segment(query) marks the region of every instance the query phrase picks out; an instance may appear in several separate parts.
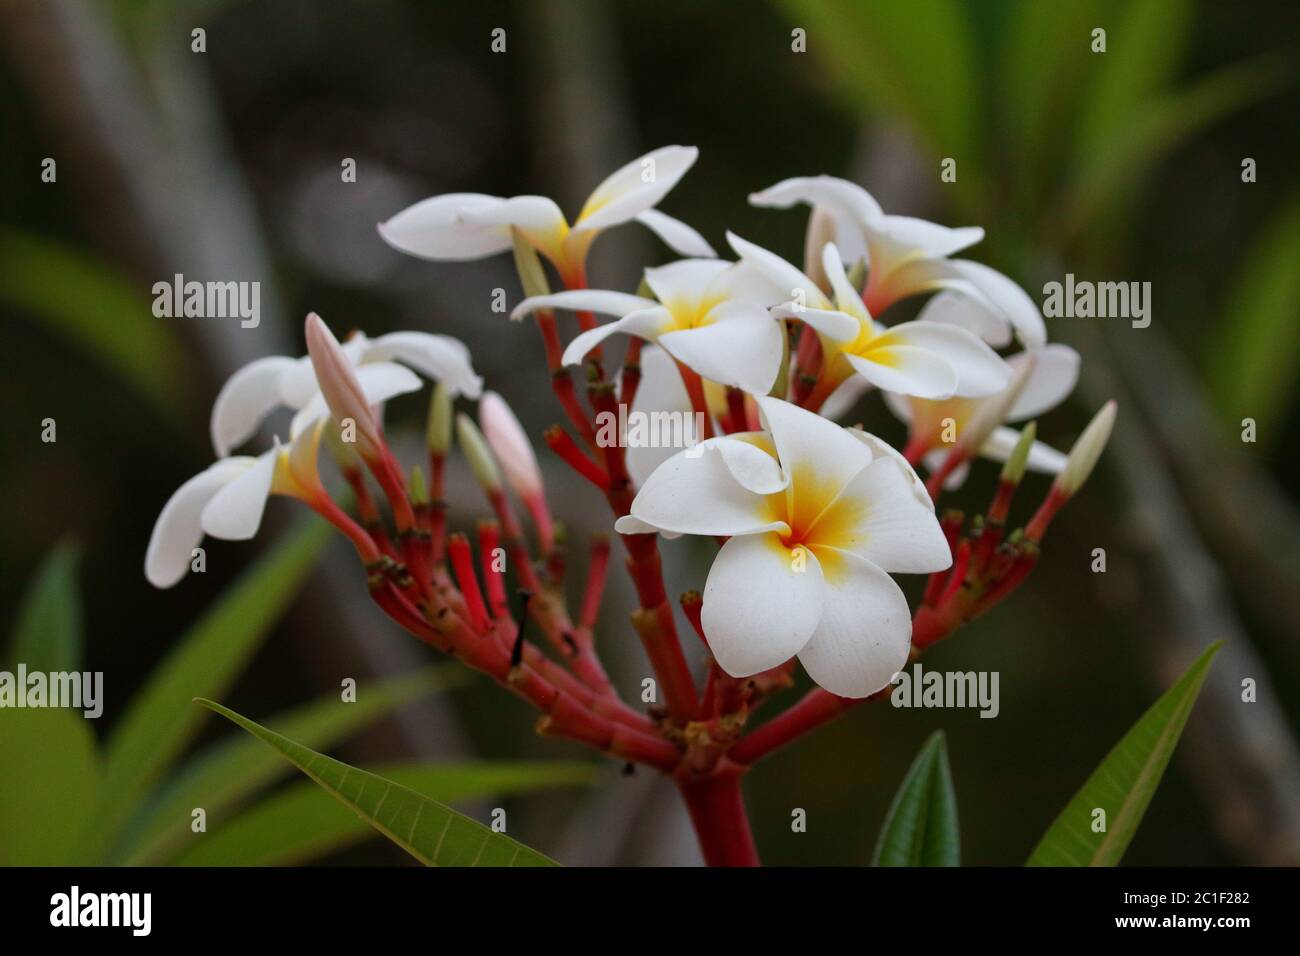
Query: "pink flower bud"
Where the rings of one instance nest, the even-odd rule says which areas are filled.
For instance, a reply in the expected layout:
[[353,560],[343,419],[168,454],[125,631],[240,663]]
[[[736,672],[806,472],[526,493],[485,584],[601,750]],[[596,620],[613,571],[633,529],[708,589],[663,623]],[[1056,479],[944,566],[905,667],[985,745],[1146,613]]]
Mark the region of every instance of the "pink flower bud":
[[355,426],[356,449],[363,458],[372,460],[380,455],[383,444],[380,428],[355,372],[354,366],[331,331],[315,312],[307,316],[305,328],[306,343],[319,388],[336,422],[343,428],[349,419]]
[[481,397],[479,409],[479,422],[486,439],[513,490],[523,501],[542,494],[542,480],[538,463],[531,445],[520,423],[505,401],[496,392],[488,391]]

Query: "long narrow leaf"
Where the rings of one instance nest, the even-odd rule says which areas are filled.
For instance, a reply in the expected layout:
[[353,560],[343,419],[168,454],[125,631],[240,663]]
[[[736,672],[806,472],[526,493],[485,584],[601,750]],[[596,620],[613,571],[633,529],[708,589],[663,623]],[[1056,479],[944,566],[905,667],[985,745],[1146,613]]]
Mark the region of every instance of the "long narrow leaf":
[[27,590],[18,613],[12,638],[4,659],[13,664],[25,663],[28,669],[47,672],[68,672],[80,670],[83,653],[83,627],[80,596],[76,581],[80,552],[75,545],[65,542],[60,544],[47,556]]
[[534,850],[404,786],[332,759],[298,744],[215,702],[201,699],[196,702],[226,717],[275,749],[324,790],[381,833],[426,865],[449,866],[554,866],[554,862]]
[[[159,794],[136,814],[137,818],[116,861],[129,865],[163,863],[191,834],[191,812],[201,806],[210,820],[217,819],[267,785],[292,772],[292,765],[254,738],[236,732],[195,756],[166,783]],[[267,723],[284,735],[314,749],[327,749],[418,696],[463,682],[468,672],[442,665],[361,688],[355,702],[343,703],[337,690],[329,692],[316,701],[270,719]]]
[[100,857],[110,847],[117,830],[135,805],[161,778],[197,732],[204,715],[189,704],[195,696],[222,693],[230,686],[299,590],[327,536],[328,526],[313,518],[289,533],[282,542],[251,567],[181,640],[133,700],[108,741],[106,797],[93,854]]
[[1026,864],[1032,866],[1117,866],[1137,830],[1175,748],[1214,657],[1223,643],[1217,642],[1204,651],[1191,667],[1140,719],[1108,755],[1047,831]]
[[948,765],[944,735],[936,731],[926,742],[911,765],[884,821],[873,859],[873,866],[960,866],[960,843],[955,794]]

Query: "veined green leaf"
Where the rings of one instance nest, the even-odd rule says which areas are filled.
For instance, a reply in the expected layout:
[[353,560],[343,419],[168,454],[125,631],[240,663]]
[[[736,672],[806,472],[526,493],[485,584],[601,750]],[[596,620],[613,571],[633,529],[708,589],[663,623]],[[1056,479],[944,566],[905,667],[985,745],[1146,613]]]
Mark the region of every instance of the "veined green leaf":
[[[1295,321],[1296,304],[1300,301],[1300,191],[1293,194],[1260,238],[1247,250],[1236,281],[1220,305],[1226,318],[1216,324],[1217,331],[1208,354],[1212,357],[1211,382],[1226,420],[1236,429],[1244,416],[1260,422],[1280,420],[1293,396],[1300,350],[1300,324]],[[1280,429],[1261,429],[1261,437],[1281,438]]]
[[[302,864],[352,846],[376,835],[370,821],[347,809],[312,780],[304,780],[267,797],[226,821],[209,814],[207,834],[189,834],[190,846],[173,861],[179,865],[217,865],[272,866]],[[449,803],[589,784],[599,775],[599,768],[587,763],[479,761],[441,764],[400,763],[372,768],[377,777],[442,802]],[[280,755],[256,742],[288,767],[293,767]]]
[[[160,793],[138,812],[117,861],[125,865],[165,863],[169,855],[192,836],[191,812],[201,806],[210,820],[216,820],[266,786],[292,771],[292,765],[259,741],[244,734],[235,733],[193,757],[161,789]],[[355,702],[343,703],[337,690],[328,692],[318,700],[268,720],[268,724],[286,736],[312,748],[328,748],[421,695],[465,682],[469,672],[458,666],[439,665],[419,672],[361,687]]]
[[[1026,864],[1032,866],[1117,866],[1132,839],[1157,788],[1221,642],[1217,642],[1204,651],[1189,669],[1140,719],[1108,755],[1047,831]],[[1104,831],[1096,832],[1093,828],[1097,810],[1104,811]]]
[[12,638],[5,659],[14,664],[25,663],[28,669],[47,672],[68,672],[81,670],[83,653],[83,626],[80,596],[76,580],[80,554],[79,547],[63,541],[47,556],[27,590],[18,613]]
[[183,364],[179,336],[152,315],[148,296],[101,262],[61,242],[6,228],[0,230],[0,301],[39,322],[122,378],[167,418],[175,418],[184,389],[179,372]]
[[943,732],[935,732],[926,742],[911,765],[884,821],[873,858],[873,866],[960,866],[960,843],[955,794],[949,769]]
[[350,766],[302,746],[214,702],[200,699],[196,702],[223,715],[274,748],[325,791],[369,824],[426,865],[449,866],[545,866],[556,864],[538,852],[400,784]]
[[190,705],[195,696],[224,692],[235,679],[302,586],[328,534],[328,525],[313,518],[298,526],[245,573],[179,642],[135,697],[109,739],[106,760],[105,805],[97,828],[98,839],[92,858],[100,858],[110,848],[115,833],[136,804],[165,773],[197,731],[205,715]]
[[0,866],[66,864],[80,860],[79,843],[94,814],[101,790],[100,762],[90,724],[80,711],[50,708],[28,709],[6,708],[0,711],[0,806]]

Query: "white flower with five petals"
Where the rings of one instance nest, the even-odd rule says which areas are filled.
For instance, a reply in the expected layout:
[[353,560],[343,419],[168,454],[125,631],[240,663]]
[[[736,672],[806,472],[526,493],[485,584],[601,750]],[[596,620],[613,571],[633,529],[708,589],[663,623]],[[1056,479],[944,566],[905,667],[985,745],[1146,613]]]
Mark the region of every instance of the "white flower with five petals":
[[469,260],[487,257],[511,249],[515,230],[553,263],[562,276],[571,281],[582,274],[590,245],[601,231],[634,220],[648,227],[680,255],[712,256],[715,252],[696,230],[654,208],[692,166],[699,153],[695,147],[667,146],[633,160],[606,178],[592,193],[571,225],[553,200],[533,195],[506,198],[474,193],[453,193],[427,198],[398,213],[378,227],[382,239],[400,251],[431,260]]
[[971,300],[975,307],[967,311],[963,323],[996,348],[1010,343],[1012,330],[1026,347],[1038,348],[1047,342],[1043,317],[1031,298],[1012,280],[982,263],[950,257],[983,239],[984,231],[979,227],[951,228],[912,217],[885,214],[873,196],[858,185],[834,176],[791,178],[748,197],[753,205],[782,209],[801,203],[829,212],[835,222],[835,238],[847,260],[854,263],[865,257],[869,268],[864,300],[877,315],[893,302],[918,294],[949,289]]
[[679,453],[655,470],[634,499],[630,514],[615,525],[623,533],[663,532],[728,537],[711,566],[703,596],[702,625],[712,653],[726,673],[742,678],[772,668],[796,656],[817,683],[841,697],[864,697],[884,687],[907,660],[911,631],[910,607],[889,572],[928,573],[950,566],[951,554],[928,497],[908,465],[877,440],[778,399],[758,398],[769,432],[739,434],[705,441],[703,453]]
[[617,321],[582,332],[565,348],[563,363],[578,364],[595,346],[614,333],[627,333],[658,344],[675,359],[708,380],[766,395],[777,377],[783,355],[782,327],[767,310],[768,287],[753,271],[740,264],[713,259],[688,259],[645,270],[645,280],[657,299],[604,290],[574,290],[525,299],[511,314],[516,320],[538,309],[563,308],[620,316]]

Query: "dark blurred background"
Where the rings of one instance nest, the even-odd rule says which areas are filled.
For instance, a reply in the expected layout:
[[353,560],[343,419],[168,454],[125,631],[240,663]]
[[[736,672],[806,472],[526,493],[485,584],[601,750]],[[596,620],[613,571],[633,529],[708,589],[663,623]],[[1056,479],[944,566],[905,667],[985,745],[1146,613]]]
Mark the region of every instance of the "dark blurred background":
[[[1116,319],[1049,319],[1049,334],[1083,353],[1085,376],[1072,400],[1040,423],[1040,436],[1064,448],[1106,397],[1120,399],[1118,432],[1094,479],[1052,528],[1039,569],[1015,598],[927,655],[927,667],[1001,671],[1001,716],[866,707],[754,769],[746,792],[766,862],[863,864],[905,767],[932,729],[947,730],[968,864],[1017,864],[1112,744],[1209,641],[1227,639],[1180,750],[1125,861],[1131,865],[1296,862],[1300,857],[1300,771],[1296,758],[1300,645],[1297,485],[1300,217],[1295,134],[1298,7],[1292,2],[798,2],[514,3],[5,0],[0,6],[0,176],[0,448],[0,601],[12,608],[40,559],[63,538],[82,543],[89,668],[107,672],[104,731],[177,636],[281,529],[294,506],[275,500],[258,541],[208,545],[209,570],[160,593],[143,580],[143,552],[156,514],[175,487],[210,461],[206,412],[223,379],[258,355],[302,352],[301,318],[314,309],[339,330],[435,329],[464,339],[487,383],[509,399],[534,435],[558,419],[534,331],[489,311],[494,287],[519,296],[508,256],[464,264],[417,262],[384,246],[373,226],[418,198],[447,191],[552,195],[570,215],[607,172],[660,144],[697,144],[701,159],[662,205],[723,249],[726,228],[799,261],[805,213],[754,210],[745,196],[787,176],[829,173],[860,181],[891,211],[986,227],[988,238],[968,254],[1007,271],[1039,299],[1043,282],[1064,277],[1151,281],[1155,319],[1145,330]],[[256,718],[357,678],[421,667],[431,655],[372,611],[350,550],[339,540],[226,702]],[[699,860],[684,814],[667,784],[612,772],[597,786],[512,801],[512,834],[568,863],[687,863]],[[360,764],[402,756],[584,756],[531,734],[532,712],[477,681],[455,693],[418,702],[338,752]],[[152,317],[149,287],[176,274],[262,282],[262,323]],[[640,270],[671,255],[635,224],[603,237],[593,251],[591,285],[633,290]],[[646,667],[624,615],[630,595],[620,579],[608,594],[600,646],[629,697]],[[605,523],[574,476],[543,455],[556,512],[569,524],[577,564],[588,534]],[[670,588],[701,587],[708,554],[671,544]],[[452,474],[453,521],[467,527],[482,511],[480,495],[459,467]],[[389,427],[415,442],[424,405],[415,397],[392,403]],[[406,856],[376,840],[329,862],[403,862]],[[902,430],[870,396],[856,417],[892,441]],[[996,470],[981,469],[956,503],[985,501]],[[958,182],[939,182],[941,158],[957,159]],[[808,833],[790,832],[793,807],[809,811]],[[1258,702],[1240,703],[1241,679],[1258,681]],[[1107,549],[1107,573],[1088,571],[1095,547]],[[1107,29],[1107,52],[1090,52],[1092,28]],[[57,444],[39,441],[44,418],[57,420]],[[44,158],[57,159],[57,182],[40,181]],[[1256,420],[1258,441],[1240,441],[1244,417]],[[340,181],[345,157],[357,160],[357,182]],[[206,53],[191,52],[191,30],[206,30]],[[496,27],[506,29],[506,53],[489,50]],[[1241,181],[1244,158],[1256,160],[1257,182]],[[807,53],[792,52],[792,30],[805,30]],[[1031,477],[1022,496],[1041,495],[1047,482]]]

